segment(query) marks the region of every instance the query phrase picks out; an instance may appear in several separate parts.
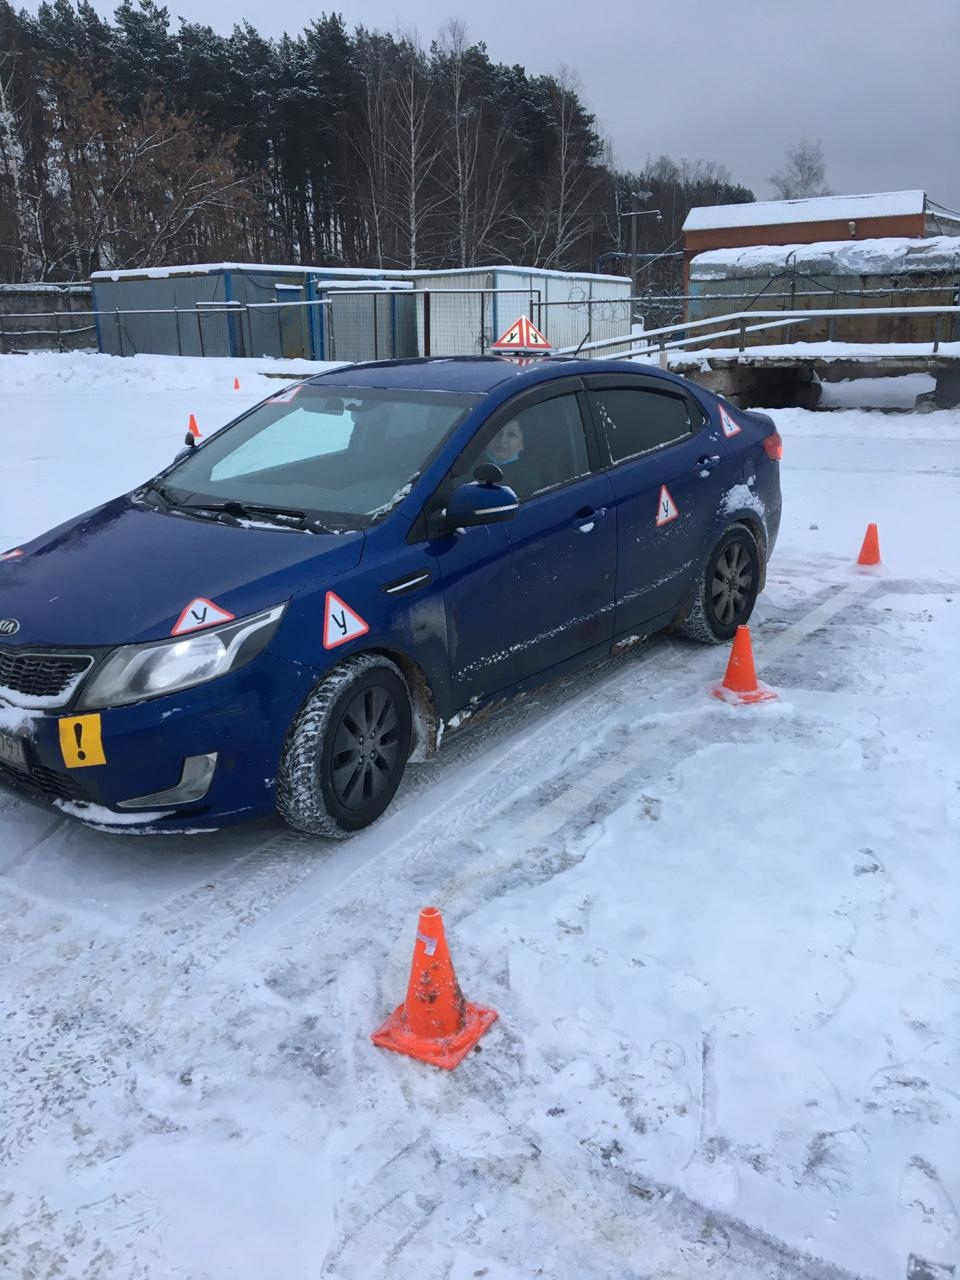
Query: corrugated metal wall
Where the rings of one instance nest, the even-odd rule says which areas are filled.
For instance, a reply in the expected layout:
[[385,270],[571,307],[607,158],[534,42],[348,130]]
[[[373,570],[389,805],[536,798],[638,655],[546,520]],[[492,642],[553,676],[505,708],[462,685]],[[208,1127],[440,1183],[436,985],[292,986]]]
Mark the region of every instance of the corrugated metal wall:
[[[555,346],[574,346],[589,333],[591,340],[629,334],[629,282],[599,280],[589,275],[541,275],[515,267],[443,273],[408,273],[415,290],[406,296],[404,290],[363,293],[364,279],[356,279],[357,293],[343,289],[343,279],[317,269],[275,270],[265,267],[257,270],[229,269],[165,276],[94,280],[94,309],[107,313],[98,320],[99,349],[111,354],[155,353],[218,356],[259,356],[338,360],[401,358],[423,354],[425,347],[423,289],[431,294],[431,355],[482,354],[521,315],[529,315]],[[370,281],[383,280],[383,273],[371,271]],[[231,301],[245,308],[231,314]],[[325,289],[333,280],[341,287]]]
[[220,313],[203,315],[196,303],[224,302],[225,284],[222,273],[187,276],[93,281],[93,306],[96,311],[109,313],[97,319],[99,349],[107,354],[130,355],[142,352],[181,355],[231,355],[227,319]]
[[358,361],[409,357],[417,355],[416,297],[403,291],[385,291],[373,293],[359,293],[338,289],[326,293],[330,305],[326,310],[326,359]]

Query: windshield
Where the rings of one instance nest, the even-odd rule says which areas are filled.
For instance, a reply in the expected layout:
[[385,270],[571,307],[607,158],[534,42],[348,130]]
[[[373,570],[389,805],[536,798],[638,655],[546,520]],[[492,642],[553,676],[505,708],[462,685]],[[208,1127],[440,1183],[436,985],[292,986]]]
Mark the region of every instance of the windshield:
[[363,528],[398,502],[451,431],[481,398],[477,396],[439,392],[302,385],[277,394],[175,466],[164,477],[165,496],[182,508],[235,504],[248,508],[282,508],[306,513],[334,527]]

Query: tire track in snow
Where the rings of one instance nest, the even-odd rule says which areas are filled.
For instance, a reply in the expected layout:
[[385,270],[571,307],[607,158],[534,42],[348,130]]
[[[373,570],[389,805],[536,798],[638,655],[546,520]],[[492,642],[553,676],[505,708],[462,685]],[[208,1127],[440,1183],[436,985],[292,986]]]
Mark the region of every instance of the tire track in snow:
[[[570,743],[580,740],[584,722],[607,719],[625,702],[662,693],[664,668],[722,675],[721,647],[698,646],[661,634],[639,649],[620,655],[612,679],[608,668],[590,687],[550,711],[537,722],[510,728],[506,752],[499,736],[473,760],[455,762],[463,777],[438,807],[428,808],[395,843],[380,839],[391,825],[390,816],[338,849],[297,884],[296,893],[283,897],[242,936],[243,946],[255,949],[315,924],[320,904],[329,905],[377,864],[388,862],[396,878],[405,880],[414,862],[426,862],[439,850],[470,854],[464,843],[465,831],[487,829],[517,805],[518,793],[530,792],[519,833],[528,844],[552,838],[586,810],[596,818],[615,806],[625,786],[640,781],[640,769],[652,758],[662,760],[676,750],[688,749],[692,735],[686,723],[668,734],[658,733],[645,742],[604,752],[600,764],[585,771],[582,764],[543,767],[542,759],[556,749],[562,759]],[[819,592],[814,609],[794,608],[798,615],[778,636],[780,653],[796,645],[879,584],[858,578],[855,583]],[[471,862],[482,864],[479,874],[485,879],[497,868],[501,872],[517,861],[517,853],[494,869],[487,850],[472,850]],[[536,793],[546,786],[557,792],[551,801],[539,804]],[[457,888],[446,876],[442,879],[444,892]],[[470,875],[461,862],[457,875]],[[423,801],[428,805],[431,789],[428,785]],[[698,687],[695,673],[690,687]]]

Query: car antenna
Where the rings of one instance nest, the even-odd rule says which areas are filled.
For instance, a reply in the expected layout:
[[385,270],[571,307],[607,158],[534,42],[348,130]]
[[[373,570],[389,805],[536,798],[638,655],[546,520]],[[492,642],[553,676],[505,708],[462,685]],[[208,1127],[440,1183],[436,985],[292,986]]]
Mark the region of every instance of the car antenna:
[[572,358],[576,358],[586,343],[590,339],[591,333],[591,328],[589,326],[587,331],[577,348]]

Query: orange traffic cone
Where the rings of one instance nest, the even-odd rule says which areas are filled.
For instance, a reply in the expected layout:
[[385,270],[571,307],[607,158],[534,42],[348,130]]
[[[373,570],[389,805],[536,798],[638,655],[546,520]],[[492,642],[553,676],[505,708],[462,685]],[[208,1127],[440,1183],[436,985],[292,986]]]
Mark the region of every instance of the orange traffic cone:
[[777,692],[759,684],[756,675],[749,626],[742,625],[737,628],[723,683],[713,690],[713,696],[733,704],[749,704],[778,698]]
[[238,377],[234,377],[233,390],[240,390],[240,382]]
[[406,1000],[371,1037],[374,1044],[445,1069],[455,1068],[498,1016],[496,1011],[465,1002],[458,984],[447,947],[441,914],[438,908],[431,906],[421,909]]
[[870,523],[867,528],[858,559],[857,563],[866,567],[881,563],[877,523]]
[[195,416],[192,412],[189,417],[188,432],[197,439],[201,438],[201,433],[196,420]]

